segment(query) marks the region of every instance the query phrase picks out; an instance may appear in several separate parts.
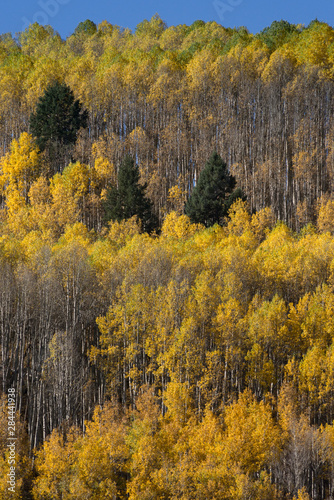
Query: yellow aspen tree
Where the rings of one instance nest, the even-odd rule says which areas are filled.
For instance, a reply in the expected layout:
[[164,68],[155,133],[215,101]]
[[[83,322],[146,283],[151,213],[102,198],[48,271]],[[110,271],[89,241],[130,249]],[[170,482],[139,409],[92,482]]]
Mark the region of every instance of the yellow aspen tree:
[[319,201],[318,215],[317,220],[317,227],[320,232],[329,232],[334,235],[334,200],[326,200],[325,198],[321,198]]
[[126,477],[128,469],[129,451],[126,441],[127,422],[118,409],[110,404],[105,404],[103,408],[97,407],[94,412],[92,421],[86,423],[85,435],[79,438],[76,443],[77,451],[76,461],[73,465],[73,475],[70,488],[72,494],[71,498],[100,498],[113,500],[117,498],[126,500]]
[[105,139],[106,138],[101,138],[92,144],[92,156],[94,163],[92,171],[92,183],[94,188],[99,190],[102,196],[101,190],[106,188],[109,183],[116,183],[117,179],[116,171],[115,167],[113,163],[113,157],[111,149],[112,145],[109,145]]
[[29,230],[28,213],[28,209],[25,202],[24,198],[20,194],[16,187],[7,190],[6,195],[7,217],[6,221],[9,231],[19,237],[25,236]]
[[284,301],[275,295],[272,301],[262,303],[256,295],[249,308],[248,317],[247,335],[249,344],[248,351],[245,357],[247,364],[248,379],[256,391],[259,386],[265,392],[272,390],[274,386],[276,387],[284,372],[284,367],[288,357],[294,352],[296,347],[293,341],[290,344],[289,332],[287,326],[287,309]]
[[306,315],[302,324],[302,336],[306,341],[310,347],[317,345],[325,349],[333,341],[334,335],[334,327],[331,320],[334,313],[334,295],[331,289],[328,285],[324,284],[316,288],[316,290],[309,298]]
[[292,298],[289,294],[289,273],[295,257],[295,237],[292,231],[284,224],[279,224],[269,233],[267,237],[255,251],[252,256],[252,260],[256,268],[260,274],[265,294],[272,296],[276,293],[283,294],[290,302]]
[[169,189],[167,201],[172,205],[173,209],[177,214],[181,215],[183,211],[185,202],[186,202],[186,193],[182,188],[180,185],[174,185]]
[[295,495],[293,498],[293,500],[310,500],[309,493],[308,495],[306,487],[302,487],[304,488],[299,489],[297,494],[297,498]]
[[62,174],[62,180],[64,184],[66,190],[69,194],[74,200],[80,212],[82,220],[86,220],[87,216],[87,206],[90,183],[90,170],[88,166],[79,162],[75,162],[68,165],[64,170]]
[[[45,54],[41,54],[34,66],[27,76],[24,83],[24,110],[28,116],[35,110],[38,100],[44,93],[47,87],[55,81],[60,81],[64,80],[65,72],[62,59],[56,59],[46,50],[50,47],[43,45],[46,52]],[[58,48],[61,52],[61,45],[59,44]]]
[[275,217],[273,211],[270,207],[266,207],[253,214],[252,217],[251,223],[253,230],[260,241],[264,240],[267,235],[273,228],[275,224]]
[[29,223],[32,230],[40,231],[46,237],[51,237],[54,235],[55,227],[54,215],[51,210],[51,200],[50,185],[46,178],[41,175],[31,186],[28,194],[30,206],[29,207]]
[[314,21],[307,29],[302,32],[296,45],[296,54],[299,64],[307,63],[305,64],[316,65],[325,68],[329,68],[328,50],[334,39],[334,31],[332,27],[325,23]]
[[59,236],[67,224],[73,224],[78,220],[80,212],[79,208],[69,189],[68,189],[64,180],[60,174],[56,174],[50,181],[51,209],[53,216],[55,234]]
[[162,227],[162,235],[166,237],[171,237],[179,239],[182,238],[188,238],[196,233],[200,229],[204,226],[196,224],[192,224],[188,216],[184,215],[180,215],[176,212],[172,211],[166,217]]
[[36,457],[35,466],[38,475],[34,482],[33,490],[33,496],[34,500],[40,500],[48,498],[58,500],[72,500],[74,497],[71,491],[71,486],[73,474],[73,467],[77,459],[76,443],[80,435],[77,429],[71,428],[68,432],[66,437],[56,428],[43,444],[42,448],[36,452]]
[[143,387],[141,396],[137,399],[136,406],[137,409],[133,412],[132,424],[129,429],[126,441],[129,447],[130,457],[129,470],[131,477],[127,485],[127,492],[129,496],[129,500],[156,498],[164,498],[168,492],[165,488],[165,484],[159,480],[159,470],[169,455],[165,456],[164,440],[160,433],[161,421],[160,413],[156,398],[153,393],[152,389]]
[[259,474],[274,462],[280,451],[281,443],[280,432],[278,427],[274,422],[269,405],[260,400],[259,404],[249,390],[242,393],[237,401],[225,409],[224,421],[225,429],[225,446],[230,459],[241,468],[244,472],[252,474],[255,473]]
[[163,50],[168,51],[174,51],[180,48],[187,29],[186,25],[182,24],[184,25],[171,26],[165,29],[165,30],[161,35],[159,41],[160,46]]
[[14,139],[11,144],[9,152],[2,158],[0,164],[1,174],[0,181],[3,192],[16,188],[25,201],[27,201],[29,189],[31,185],[37,178],[40,172],[41,166],[37,147],[32,136],[24,131],[20,136],[18,140]]
[[315,412],[324,402],[323,397],[325,392],[326,378],[326,353],[320,346],[316,345],[309,349],[299,364],[299,389],[301,394],[305,394],[307,398],[309,408]]
[[2,143],[6,150],[14,137],[17,137],[20,132],[27,127],[22,122],[28,118],[23,112],[24,90],[24,85],[25,79],[31,70],[32,64],[31,57],[24,55],[17,47],[8,53],[8,56],[0,69],[0,88],[1,92],[0,103],[0,114],[2,121],[6,119],[6,126],[2,126],[2,135],[3,133]]

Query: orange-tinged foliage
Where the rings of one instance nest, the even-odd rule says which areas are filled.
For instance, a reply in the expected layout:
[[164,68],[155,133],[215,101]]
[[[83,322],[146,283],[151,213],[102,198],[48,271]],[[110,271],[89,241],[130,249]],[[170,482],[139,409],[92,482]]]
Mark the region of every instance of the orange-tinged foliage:
[[76,458],[76,454],[75,443],[78,432],[76,429],[72,429],[64,441],[64,437],[59,431],[54,430],[52,434],[44,444],[42,449],[38,451],[36,459],[36,468],[39,474],[37,479],[34,482],[33,494],[35,499],[52,498],[59,499],[64,498],[68,499],[72,498],[71,489],[71,471]]
[[[334,326],[334,205],[330,195],[334,185],[333,125],[332,112],[334,47],[333,28],[315,20],[307,29],[280,23],[256,37],[243,28],[233,29],[202,22],[167,28],[158,15],[139,24],[134,34],[104,21],[90,32],[77,32],[64,41],[50,28],[33,24],[16,41],[8,35],[0,38],[0,139],[3,155],[0,161],[1,210],[0,215],[0,322],[1,384],[14,383],[36,457],[34,485],[29,487],[31,462],[22,425],[19,429],[16,499],[32,493],[35,499],[128,499],[265,500],[329,498],[334,490]],[[49,82],[55,79],[66,80],[89,113],[89,131],[82,131],[74,149],[51,178],[49,165],[26,130],[30,114]],[[235,202],[224,225],[206,229],[183,214],[184,205],[212,148],[225,153],[228,166],[248,199]],[[161,234],[143,234],[136,215],[127,221],[104,223],[103,205],[109,185],[117,185],[117,168],[126,152],[133,155],[161,223]],[[2,411],[0,422],[0,497],[6,498],[7,452],[5,448],[6,420]]]
[[[304,460],[301,449],[309,450],[306,444],[311,432],[317,447],[314,452],[324,464],[332,460],[329,448],[330,431],[312,430],[303,414],[307,401],[311,419],[334,412],[332,397],[334,391],[331,271],[332,267],[332,235],[309,229],[298,235],[282,224],[271,230],[272,219],[269,211],[251,217],[244,202],[239,202],[232,208],[227,228],[205,228],[191,224],[187,218],[174,212],[167,216],[161,237],[141,234],[135,219],[112,224],[97,238],[81,221],[66,225],[59,240],[39,240],[36,232],[27,232],[17,258],[4,239],[1,249],[2,259],[29,263],[30,269],[39,269],[35,256],[47,245],[52,251],[52,276],[57,276],[65,297],[75,297],[87,279],[92,290],[99,284],[108,311],[98,317],[99,343],[90,346],[90,362],[104,372],[109,398],[120,401],[133,415],[124,419],[114,405],[96,409],[92,421],[85,423],[85,435],[74,428],[65,435],[56,430],[37,453],[36,465],[37,475],[33,489],[35,498],[73,498],[79,494],[83,498],[140,498],[175,498],[180,497],[242,499],[248,491],[254,499],[280,498],[270,480],[269,469],[275,470],[281,459],[292,460],[293,450],[297,448],[299,460]],[[69,355],[69,334],[59,332],[52,338],[44,368],[45,381],[55,376],[62,359]],[[33,184],[29,192],[30,210],[42,210],[42,206],[53,206],[49,183],[42,178]],[[289,393],[281,384],[288,380],[294,389]],[[296,486],[302,492],[304,478],[300,474]],[[62,175],[53,180],[62,185]],[[292,490],[296,498],[302,493]],[[272,412],[277,407],[277,419]]]
[[29,189],[32,183],[37,177],[40,172],[40,161],[38,155],[38,150],[33,140],[32,136],[25,132],[23,132],[18,140],[13,140],[10,151],[2,158],[0,166],[1,170],[1,176],[0,180],[3,194],[12,190],[17,189],[21,196],[26,200]]
[[245,391],[240,397],[237,402],[226,408],[225,417],[226,434],[225,435],[225,445],[231,460],[243,470],[249,473],[259,472],[264,466],[264,465],[274,461],[275,455],[279,454],[280,448],[280,435],[279,430],[272,417],[271,411],[268,405],[263,402],[257,403],[254,397],[249,391]]

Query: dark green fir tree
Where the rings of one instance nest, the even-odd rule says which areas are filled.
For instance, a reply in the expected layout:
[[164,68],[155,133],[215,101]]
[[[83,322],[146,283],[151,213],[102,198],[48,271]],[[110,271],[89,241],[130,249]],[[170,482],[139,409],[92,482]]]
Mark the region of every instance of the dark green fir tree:
[[153,203],[146,197],[145,193],[147,186],[139,184],[139,170],[131,156],[127,154],[121,163],[118,174],[118,186],[110,185],[107,191],[107,196],[104,204],[105,218],[106,223],[111,220],[118,221],[130,218],[136,214],[141,221],[142,230],[149,233],[158,227],[158,221],[153,211]]
[[60,165],[61,160],[67,159],[71,147],[75,144],[79,128],[87,128],[88,116],[87,111],[83,111],[80,101],[75,99],[74,95],[70,87],[63,83],[57,81],[48,86],[43,96],[40,97],[35,111],[30,115],[30,127],[31,133],[35,136],[37,144],[41,151],[47,150],[51,163],[58,165],[56,170],[60,170],[66,165]]
[[192,222],[197,223],[203,223],[207,228],[217,223],[222,225],[231,205],[237,198],[242,197],[242,193],[239,188],[234,190],[236,183],[234,176],[230,175],[227,169],[227,165],[215,151],[206,163],[204,168],[200,174],[198,181],[191,194],[185,206],[185,214],[188,215]]

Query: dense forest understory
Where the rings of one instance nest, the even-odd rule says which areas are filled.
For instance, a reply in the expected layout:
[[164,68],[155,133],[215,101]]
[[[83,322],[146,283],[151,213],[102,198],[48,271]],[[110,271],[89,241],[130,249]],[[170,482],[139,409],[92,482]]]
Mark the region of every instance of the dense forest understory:
[[[314,20],[307,28],[279,21],[254,36],[246,28],[226,29],[214,22],[167,27],[158,16],[139,24],[134,33],[108,23],[83,22],[65,41],[50,28],[34,24],[15,38],[8,34],[0,36],[0,335],[1,339],[0,496],[5,499],[247,500],[328,500],[334,496],[334,203],[332,194],[334,179],[334,28]],[[210,227],[193,223],[182,211],[212,151],[219,153],[247,199],[236,200],[223,224]],[[39,147],[31,129],[31,117],[47,88],[56,81],[68,85],[85,110],[80,131],[74,143]],[[151,201],[160,229],[147,234],[136,216],[119,221],[106,222],[106,200],[111,189],[118,190],[120,164],[127,154],[139,167],[141,188]],[[8,395],[15,389],[16,433],[15,492],[8,491],[11,451],[8,447]]]

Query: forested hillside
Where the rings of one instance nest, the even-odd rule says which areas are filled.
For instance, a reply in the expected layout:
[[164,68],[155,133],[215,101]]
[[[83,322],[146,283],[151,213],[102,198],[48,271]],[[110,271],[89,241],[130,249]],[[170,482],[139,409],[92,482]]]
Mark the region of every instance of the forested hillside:
[[[95,165],[105,182],[113,179],[113,174],[125,152],[131,153],[139,164],[143,180],[149,182],[149,194],[161,219],[173,206],[168,197],[169,189],[177,185],[187,194],[212,151],[216,150],[226,162],[247,196],[251,211],[271,206],[276,217],[298,229],[307,222],[314,221],[316,199],[332,190],[334,174],[333,133],[333,92],[334,30],[326,24],[314,21],[306,29],[280,20],[258,34],[249,34],[246,28],[232,29],[223,27],[214,22],[168,27],[156,16],[150,20],[140,23],[134,33],[105,22],[96,27],[90,20],[80,24],[72,35],[64,41],[50,28],[34,24],[14,40],[10,35],[2,35],[0,45],[0,143],[3,154],[7,152],[13,139],[18,139],[22,132],[29,132],[29,117],[48,84],[56,79],[66,82],[89,112],[89,125],[78,141],[73,158],[91,168]],[[86,195],[85,211],[80,216],[93,227],[99,224],[99,194],[92,187]]]
[[[65,41],[50,28],[35,24],[16,37],[0,36],[0,191],[0,333],[1,337],[0,498],[57,499],[315,500],[334,497],[334,201],[331,194],[334,180],[334,28],[314,20],[307,28],[279,21],[257,34],[203,22],[167,28],[158,15],[138,25],[135,33],[108,23],[82,22]],[[218,157],[232,193],[235,186],[244,194],[229,208],[226,218],[211,227],[193,222],[183,211],[209,159]],[[62,122],[50,89],[67,101],[78,130],[71,124],[47,136],[48,128],[40,125],[40,110],[46,101],[54,105],[53,127]],[[8,491],[11,452],[8,446],[8,395],[15,391],[16,411],[15,491]],[[132,174],[136,186],[132,191],[126,183]]]

